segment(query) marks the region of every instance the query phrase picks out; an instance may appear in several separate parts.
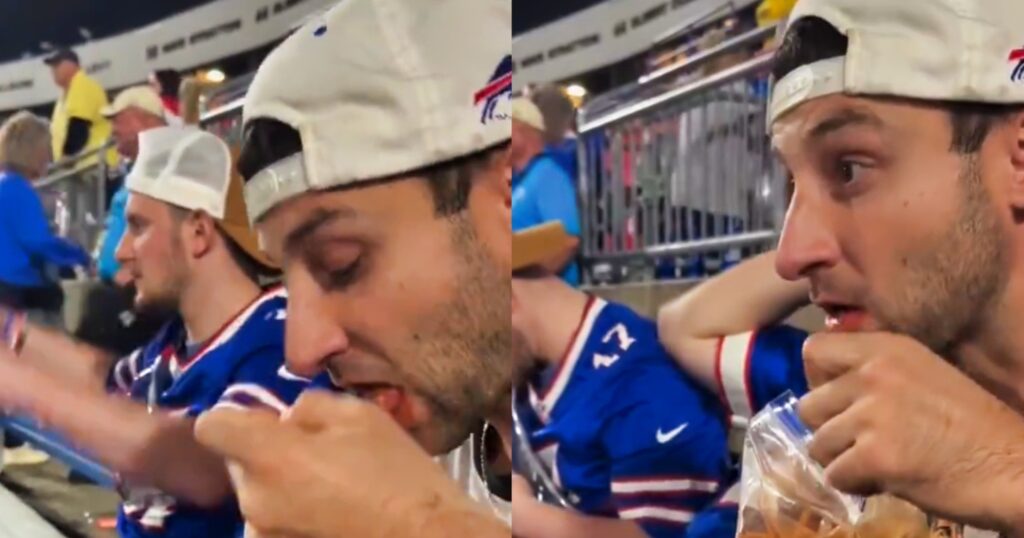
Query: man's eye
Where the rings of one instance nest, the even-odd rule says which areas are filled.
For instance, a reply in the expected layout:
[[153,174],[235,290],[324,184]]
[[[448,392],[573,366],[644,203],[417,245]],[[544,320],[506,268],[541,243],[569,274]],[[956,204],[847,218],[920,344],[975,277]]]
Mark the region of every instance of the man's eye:
[[838,164],[838,176],[842,183],[850,183],[860,178],[860,177],[867,168],[867,166],[859,162],[848,160],[840,160]]
[[361,265],[361,256],[343,268],[337,269],[326,270],[326,283],[328,288],[333,289],[343,289],[351,285],[357,276]]

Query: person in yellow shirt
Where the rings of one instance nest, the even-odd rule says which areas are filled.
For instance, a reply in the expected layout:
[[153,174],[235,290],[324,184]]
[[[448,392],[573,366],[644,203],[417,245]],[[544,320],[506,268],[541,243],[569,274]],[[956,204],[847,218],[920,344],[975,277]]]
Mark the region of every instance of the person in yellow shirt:
[[756,15],[758,26],[762,27],[771,25],[779,22],[788,17],[796,4],[796,0],[763,0],[759,5],[756,11]]
[[[50,66],[55,83],[61,88],[62,92],[54,107],[51,123],[51,129],[54,159],[59,160],[64,157],[90,151],[102,146],[111,137],[111,123],[101,114],[101,110],[109,104],[105,90],[82,70],[77,54],[69,49],[59,49],[45,59],[45,63]],[[118,158],[112,148],[105,156],[110,165],[116,164]],[[91,165],[97,162],[97,157],[93,156],[82,161],[79,166]]]

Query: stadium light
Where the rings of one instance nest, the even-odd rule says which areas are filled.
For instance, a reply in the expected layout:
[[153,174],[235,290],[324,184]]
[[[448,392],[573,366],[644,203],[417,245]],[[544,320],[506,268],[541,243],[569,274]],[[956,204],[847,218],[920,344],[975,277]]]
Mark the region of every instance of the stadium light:
[[224,82],[227,78],[225,74],[221,69],[214,68],[206,71],[204,78],[209,82],[218,84]]
[[573,98],[577,99],[581,99],[587,95],[587,89],[579,84],[569,84],[565,90],[567,95]]

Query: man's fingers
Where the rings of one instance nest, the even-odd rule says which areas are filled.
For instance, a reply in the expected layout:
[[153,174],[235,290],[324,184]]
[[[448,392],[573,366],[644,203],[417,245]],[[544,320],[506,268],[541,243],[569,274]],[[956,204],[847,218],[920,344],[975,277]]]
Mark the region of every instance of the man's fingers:
[[326,391],[313,390],[304,392],[290,409],[283,417],[284,422],[298,427],[309,432],[316,432],[328,427],[341,424],[354,427],[376,414],[387,416],[375,406],[352,396],[332,394]]
[[863,430],[865,420],[859,404],[855,403],[850,409],[833,417],[817,429],[808,447],[808,452],[812,459],[826,467],[855,445],[857,437]]
[[226,458],[244,463],[252,463],[252,457],[259,449],[263,449],[269,444],[278,442],[278,432],[281,428],[278,417],[270,412],[259,410],[244,410],[229,408],[220,408],[204,413],[197,421],[195,429],[196,438],[202,445]]
[[803,348],[803,356],[806,376],[811,389],[820,386],[840,376],[863,363],[871,358],[872,343],[870,334],[836,333],[817,333],[808,337]]
[[857,495],[870,496],[881,492],[881,485],[872,478],[871,470],[866,461],[863,448],[855,446],[845,451],[825,468],[826,483],[844,492]]
[[812,430],[816,430],[837,415],[848,409],[863,393],[863,387],[860,378],[855,375],[844,375],[821,385],[811,391],[800,399],[797,410],[802,421]]

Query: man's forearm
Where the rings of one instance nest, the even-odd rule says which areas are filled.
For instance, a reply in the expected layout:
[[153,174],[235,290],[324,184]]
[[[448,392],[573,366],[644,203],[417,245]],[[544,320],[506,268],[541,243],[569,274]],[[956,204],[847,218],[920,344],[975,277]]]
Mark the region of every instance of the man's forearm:
[[435,512],[417,528],[404,529],[393,536],[420,536],[424,538],[507,538],[511,535],[509,527],[495,517],[476,509],[462,508],[464,509],[442,509]]
[[98,391],[104,391],[108,374],[115,358],[98,348],[76,341],[68,336],[49,329],[33,325],[26,329],[24,343],[19,358],[43,371],[62,378],[73,385]]
[[61,433],[77,447],[94,457],[101,463],[118,472],[129,482],[149,485],[200,506],[218,506],[230,493],[230,484],[222,460],[197,444],[194,439],[191,420],[172,417],[162,413],[150,414],[143,405],[124,398],[104,394],[80,387],[41,371],[27,369],[18,383],[21,387],[15,401],[16,410],[34,417],[45,427]]
[[774,270],[775,252],[770,252],[751,259],[700,285],[662,307],[659,313],[659,327],[670,328],[676,333],[693,338],[712,338],[744,332],[776,323],[783,319],[808,301],[808,285],[804,282],[788,282],[778,276]]

